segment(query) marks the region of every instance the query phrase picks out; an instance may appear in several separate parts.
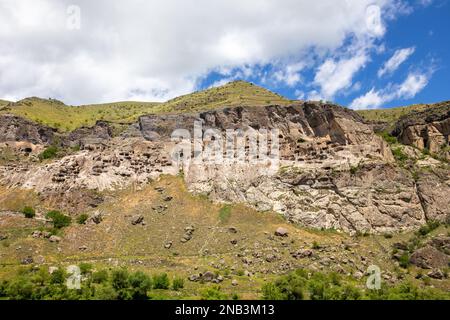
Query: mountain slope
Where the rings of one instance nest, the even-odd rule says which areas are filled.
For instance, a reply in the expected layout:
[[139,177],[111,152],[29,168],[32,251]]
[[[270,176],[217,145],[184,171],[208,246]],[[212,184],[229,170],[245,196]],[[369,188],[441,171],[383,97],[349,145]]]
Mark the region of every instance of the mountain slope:
[[[34,97],[23,99],[0,111],[0,113],[12,113],[65,132],[74,130],[82,126],[93,126],[99,119],[119,123],[133,123],[142,115],[154,113],[180,113],[209,110],[225,106],[256,106],[274,104],[288,104],[288,100],[265,89],[244,81],[235,81],[219,87],[209,89],[178,97],[164,103],[144,102],[135,102],[131,101],[77,106],[69,106],[60,101],[52,99],[43,99]],[[3,102],[0,101],[0,108]],[[5,101],[5,105],[9,102]]]
[[431,108],[439,107],[446,104],[449,104],[449,101],[442,102],[433,104],[419,104],[408,106],[392,108],[384,109],[358,110],[357,112],[367,120],[370,121],[382,122],[386,122],[388,129],[393,129],[394,124],[403,116],[407,115],[414,112],[419,112],[424,111]]

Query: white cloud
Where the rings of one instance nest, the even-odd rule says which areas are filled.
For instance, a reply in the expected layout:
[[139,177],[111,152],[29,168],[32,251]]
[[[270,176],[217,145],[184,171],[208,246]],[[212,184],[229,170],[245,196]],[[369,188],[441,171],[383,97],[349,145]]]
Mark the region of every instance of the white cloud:
[[409,47],[411,48],[407,48],[396,50],[393,56],[387,61],[385,63],[382,68],[379,69],[378,73],[378,77],[381,77],[380,78],[386,74],[390,74],[397,70],[402,63],[404,62],[414,53],[415,49],[414,47]]
[[[396,0],[349,0],[344,2],[332,0],[303,1],[293,0],[247,0],[218,0],[138,1],[100,0],[96,1],[80,0],[1,0],[0,6],[0,97],[9,96],[18,99],[33,95],[58,98],[73,104],[132,99],[162,100],[194,90],[201,79],[212,70],[242,68],[244,76],[253,73],[252,66],[277,63],[277,67],[287,66],[289,61],[302,61],[303,56],[314,50],[325,54],[324,59],[328,61],[317,78],[318,83],[329,96],[350,85],[353,75],[367,61],[364,55],[353,58],[343,58],[335,51],[347,49],[345,44],[350,37],[361,41],[373,37],[381,37],[385,31],[383,18],[396,10]],[[66,29],[67,7],[73,4],[81,7],[81,30]],[[295,69],[285,69],[279,78],[289,85],[298,84],[301,78]],[[322,78],[327,74],[337,81],[335,85]]]
[[433,0],[417,0],[419,4],[425,7],[426,7],[432,4],[433,2]]
[[357,98],[350,104],[350,108],[355,109],[370,109],[377,108],[388,102],[398,99],[409,99],[414,97],[427,86],[428,83],[433,71],[431,71],[424,73],[417,72],[409,73],[406,79],[402,83],[398,84],[390,85],[385,89],[377,91],[373,88],[365,94]]
[[425,88],[429,80],[429,76],[425,74],[415,73],[410,73],[405,81],[397,88],[396,93],[396,97],[406,99],[412,98],[424,88]]
[[328,59],[319,67],[315,76],[314,83],[321,87],[321,94],[325,99],[330,100],[341,90],[348,89],[353,85],[352,80],[355,74],[365,65],[368,60],[368,56],[364,53],[360,53],[355,56],[338,60]]
[[286,66],[282,69],[275,72],[274,71],[273,77],[276,82],[280,82],[285,84],[290,87],[292,87],[296,85],[301,81],[301,77],[300,72],[305,66],[305,64],[303,63],[294,63]]
[[351,103],[350,108],[355,109],[365,109],[376,108],[380,106],[384,103],[386,102],[384,97],[378,92],[373,88],[370,91],[363,95],[357,98]]

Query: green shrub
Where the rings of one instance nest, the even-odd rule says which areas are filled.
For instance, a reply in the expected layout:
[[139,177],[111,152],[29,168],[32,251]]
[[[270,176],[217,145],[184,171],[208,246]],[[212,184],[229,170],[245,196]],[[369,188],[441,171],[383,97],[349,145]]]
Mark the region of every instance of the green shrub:
[[163,274],[154,275],[153,278],[153,288],[156,289],[168,289],[170,286],[170,281],[167,274],[165,273],[161,273]]
[[418,235],[419,234],[423,236],[424,236],[431,232],[437,228],[439,227],[440,223],[437,221],[428,221],[426,225],[422,226],[418,231]]
[[108,281],[109,276],[107,271],[105,270],[99,270],[101,271],[94,272],[91,277],[93,283],[97,283],[98,284],[103,283]]
[[312,249],[316,249],[315,250],[322,248],[321,247],[316,241],[313,241],[312,248]]
[[62,214],[61,212],[55,210],[53,211],[49,211],[46,215],[47,218],[52,220],[54,228],[59,229],[69,226],[71,222],[71,218],[68,216]]
[[352,175],[356,174],[359,168],[358,166],[351,166],[350,171],[350,172]]
[[53,271],[51,274],[50,278],[50,282],[53,284],[61,284],[65,283],[66,278],[66,274],[64,270],[60,268],[57,268],[59,269]]
[[117,290],[125,289],[129,286],[128,277],[128,272],[124,269],[120,269],[122,270],[116,270],[112,272],[111,283],[112,283],[112,287]]
[[84,214],[80,214],[77,218],[77,223],[80,224],[85,224],[85,223],[89,217],[87,214],[83,213]]
[[175,277],[172,282],[172,289],[176,291],[180,290],[180,289],[184,288],[184,279],[180,277]]
[[405,161],[408,160],[408,156],[404,153],[403,152],[401,148],[395,148],[391,150],[394,157],[399,163],[404,164]]
[[86,275],[86,274],[90,274],[93,268],[93,266],[91,264],[87,263],[80,263],[79,266],[81,274]]
[[224,223],[228,221],[231,215],[231,206],[229,205],[225,205],[220,209],[219,214],[219,218],[222,223]]
[[25,216],[27,218],[31,218],[35,217],[35,210],[31,207],[27,206],[23,208],[22,212]]
[[132,273],[129,277],[129,283],[131,287],[131,298],[134,300],[139,300],[146,299],[147,297],[147,291],[149,291],[152,287],[152,282],[149,276],[144,273],[140,271],[136,271],[138,272]]
[[396,137],[393,136],[387,132],[382,132],[378,134],[389,144],[394,144],[398,142]]
[[201,291],[200,296],[202,300],[226,300],[228,299],[228,295],[222,292],[220,286],[213,286],[204,289]]
[[407,268],[410,264],[410,258],[408,253],[406,252],[399,257],[399,263],[400,267],[405,268]]
[[44,150],[40,155],[39,153],[39,158],[42,160],[51,159],[57,157],[59,150],[60,149],[56,146],[50,146]]

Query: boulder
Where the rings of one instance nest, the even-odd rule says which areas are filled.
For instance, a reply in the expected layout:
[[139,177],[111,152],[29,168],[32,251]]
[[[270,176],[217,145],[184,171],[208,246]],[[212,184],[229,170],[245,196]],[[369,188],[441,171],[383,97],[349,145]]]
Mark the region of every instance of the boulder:
[[427,274],[430,278],[441,280],[442,279],[446,276],[445,275],[440,269],[435,269],[433,270]]
[[449,256],[442,252],[431,246],[428,245],[424,247],[417,250],[411,255],[410,260],[411,263],[421,268],[426,269],[438,268],[447,266],[449,262]]
[[281,237],[287,237],[288,235],[288,230],[282,227],[278,227],[275,232],[275,235]]
[[61,241],[61,237],[53,235],[49,237],[49,241],[53,243],[54,242],[59,242]]
[[144,220],[144,219],[143,215],[134,215],[131,220],[131,224],[134,225],[142,224]]
[[94,212],[90,219],[93,223],[97,224],[101,223],[101,222],[103,219],[102,213],[99,211],[95,211],[97,212]]
[[32,257],[31,256],[27,256],[29,257],[26,257],[21,260],[21,264],[25,265],[32,264],[34,261]]

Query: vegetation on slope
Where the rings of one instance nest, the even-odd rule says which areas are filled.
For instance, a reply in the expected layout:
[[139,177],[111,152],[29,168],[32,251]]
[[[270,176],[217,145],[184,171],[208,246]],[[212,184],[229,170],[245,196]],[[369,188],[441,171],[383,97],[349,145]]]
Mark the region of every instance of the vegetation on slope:
[[398,120],[403,116],[409,114],[413,112],[418,112],[426,110],[432,108],[438,107],[442,105],[447,102],[441,102],[443,103],[431,104],[418,104],[409,106],[383,109],[360,110],[356,111],[367,120],[370,121],[384,122],[388,123],[388,127],[391,129]]
[[450,294],[442,290],[431,288],[421,288],[409,282],[400,283],[394,286],[388,286],[383,284],[380,289],[367,289],[357,285],[352,279],[345,278],[336,273],[312,272],[300,269],[279,278],[273,282],[268,283],[263,286],[263,298],[270,300],[304,300],[308,299],[313,300],[446,300],[450,299]]
[[[83,263],[78,266],[80,271],[81,280],[79,288],[68,288],[67,283],[71,284],[70,275],[61,267],[50,271],[45,265],[38,268],[27,267],[20,270],[14,277],[0,282],[0,298],[19,300],[86,300],[137,300],[160,299],[195,299],[210,300],[239,299],[238,295],[234,294],[230,295],[222,291],[219,285],[201,284],[193,296],[184,290],[185,284],[184,279],[180,277],[170,277],[165,273],[154,274],[151,276],[144,272],[140,271],[129,272],[126,268],[104,269],[94,270],[91,264]],[[450,293],[434,288],[421,288],[409,282],[403,282],[393,286],[382,285],[380,289],[367,289],[348,277],[344,277],[336,273],[312,272],[303,269],[299,269],[286,275],[278,277],[275,281],[266,283],[262,287],[262,298],[270,300],[415,300],[450,300]]]
[[120,102],[108,104],[79,106],[68,106],[59,101],[51,99],[51,100],[36,98],[33,97],[18,101],[11,106],[0,110],[0,113],[12,113],[27,118],[31,120],[57,129],[61,131],[71,131],[82,126],[93,126],[99,120],[104,120],[114,122],[132,122],[136,120],[138,116],[151,112],[152,108],[158,103],[136,102]]
[[172,113],[191,112],[208,110],[225,106],[250,105],[255,106],[273,104],[286,104],[290,101],[265,89],[244,81],[235,81],[219,87],[213,88],[178,97],[164,103],[142,102],[122,102],[77,106],[67,106],[63,102],[52,99],[43,99],[34,97],[21,100],[7,107],[3,106],[0,100],[0,113],[12,113],[57,129],[61,131],[71,131],[82,126],[93,126],[97,120],[104,120],[117,123],[133,123],[142,115],[152,113]]

